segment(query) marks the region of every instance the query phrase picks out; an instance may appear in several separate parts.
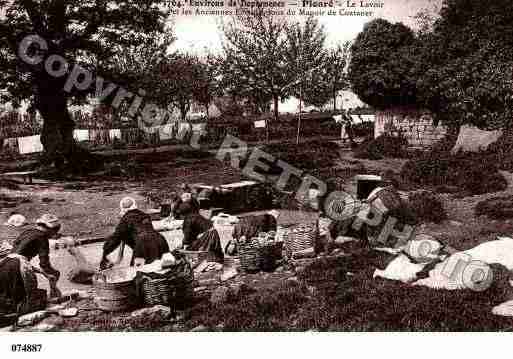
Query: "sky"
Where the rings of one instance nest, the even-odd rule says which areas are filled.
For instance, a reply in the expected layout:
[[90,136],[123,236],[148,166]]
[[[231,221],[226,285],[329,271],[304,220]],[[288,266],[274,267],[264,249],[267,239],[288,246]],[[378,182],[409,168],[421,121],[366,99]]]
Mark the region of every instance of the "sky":
[[[402,22],[411,27],[415,27],[416,21],[412,17],[417,14],[420,10],[428,8],[432,9],[440,6],[442,0],[369,0],[372,2],[383,3],[382,9],[374,9],[374,15],[370,17],[340,16],[317,16],[318,20],[324,25],[328,35],[327,40],[327,46],[332,47],[337,44],[353,40],[362,29],[365,23],[375,18],[381,17],[393,22]],[[178,15],[174,17],[174,28],[177,39],[174,45],[175,49],[187,52],[203,53],[207,47],[213,52],[218,52],[221,48],[221,35],[217,25],[222,16],[212,16],[204,15],[192,16]],[[345,4],[347,0],[340,0],[340,2]],[[362,0],[350,0],[358,3]]]

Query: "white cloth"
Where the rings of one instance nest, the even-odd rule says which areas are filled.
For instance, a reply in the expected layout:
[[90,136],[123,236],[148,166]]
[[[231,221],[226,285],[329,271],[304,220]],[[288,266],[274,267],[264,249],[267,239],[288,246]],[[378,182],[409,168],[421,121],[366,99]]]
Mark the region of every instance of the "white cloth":
[[87,129],[75,129],[73,133],[74,139],[79,142],[88,141],[89,141],[89,130]]
[[340,124],[344,122],[344,117],[341,115],[334,115],[333,118],[334,119],[336,123]]
[[375,115],[361,115],[362,118],[364,122],[375,122]]
[[363,122],[363,120],[361,116],[359,115],[351,115],[351,117],[353,124],[358,124],[362,122]]
[[32,136],[22,137],[18,138],[19,152],[21,154],[25,154],[41,152],[43,151],[43,146],[41,143],[40,139],[40,135],[36,135]]
[[376,269],[374,273],[373,278],[381,277],[386,279],[400,281],[404,283],[408,283],[412,282],[416,279],[417,273],[423,270],[427,263],[417,264],[410,261],[404,254],[401,254],[393,260],[388,265],[384,270]]
[[264,120],[257,120],[259,121],[254,121],[254,127],[257,128],[265,128],[266,126],[266,121]]
[[494,315],[510,317],[513,317],[513,300],[511,300],[503,303],[494,307],[492,310],[492,312]]
[[173,139],[174,127],[176,126],[173,124],[164,124],[166,125],[158,126],[159,134],[159,136],[161,140],[168,140]]
[[460,151],[467,152],[478,152],[481,150],[486,150],[490,145],[494,143],[500,138],[502,134],[502,130],[491,131],[487,131],[481,130],[475,127],[465,125],[460,128],[460,131],[455,145],[451,152],[454,154]]
[[119,129],[110,129],[109,132],[109,138],[112,140],[116,139],[114,138],[121,139],[121,130]]

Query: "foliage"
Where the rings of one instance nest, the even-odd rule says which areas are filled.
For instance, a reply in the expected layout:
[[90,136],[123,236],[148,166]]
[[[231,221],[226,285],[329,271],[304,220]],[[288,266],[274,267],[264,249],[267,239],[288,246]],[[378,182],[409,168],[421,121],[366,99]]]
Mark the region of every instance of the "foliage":
[[475,208],[475,212],[476,216],[484,215],[491,219],[504,219],[513,218],[513,196],[504,196],[500,197],[495,197],[484,200],[478,203]]
[[190,54],[175,54],[159,64],[158,72],[160,81],[156,85],[156,91],[159,97],[161,105],[165,106],[171,104],[180,110],[182,120],[184,120],[191,107],[193,100],[199,100],[204,104],[209,104],[212,100],[212,94],[210,91],[210,83],[206,64],[201,62],[199,58]]
[[326,90],[328,84],[325,81],[323,69],[327,63],[327,54],[324,46],[326,37],[325,29],[315,18],[309,17],[304,24],[296,23],[290,25],[285,28],[287,41],[287,47],[285,55],[288,65],[288,69],[297,82],[290,90],[293,95],[297,98],[301,98],[307,104],[312,104],[317,106],[321,106],[325,104],[331,96],[331,92]]
[[285,21],[276,17],[266,16],[263,11],[255,11],[252,15],[233,19],[223,24],[222,29],[224,36],[223,47],[222,86],[228,94],[251,99],[255,103],[263,110],[272,99],[274,103],[274,112],[276,120],[278,116],[278,102],[280,98],[287,98],[290,92],[290,88],[285,87],[294,80],[289,70],[285,55],[286,51]]
[[446,219],[447,219],[447,213],[439,196],[433,192],[427,191],[419,191],[408,196],[408,208],[412,213],[417,222],[421,223],[426,222],[431,222],[438,223]]
[[381,19],[370,22],[358,36],[352,48],[352,60],[350,68],[350,80],[355,91],[364,102],[380,108],[406,104],[413,104],[431,110],[435,116],[435,122],[443,121],[447,125],[456,128],[463,124],[470,124],[485,128],[511,127],[513,115],[513,2],[500,0],[489,3],[478,0],[444,0],[438,17],[426,12],[417,15],[421,29],[416,35],[402,24],[393,24]]
[[[3,1],[6,16],[0,18],[0,50],[2,57],[0,64],[0,88],[5,88],[4,100],[19,104],[26,99],[33,99],[38,92],[34,92],[33,85],[41,85],[38,81],[41,77],[41,69],[26,66],[16,55],[18,46],[23,37],[29,34],[37,34],[49,42],[50,52],[64,56],[70,64],[78,63],[90,70],[104,74],[112,74],[117,70],[126,71],[132,64],[119,64],[120,52],[131,54],[145,44],[151,43],[166,30],[167,10],[158,7],[165,1],[142,2],[133,0],[120,2],[66,0],[68,1],[21,1],[9,2]],[[139,62],[146,54],[135,59]],[[125,56],[125,60],[130,60],[130,56]],[[142,68],[144,64],[138,63]]]
[[498,172],[498,166],[495,162],[487,160],[483,160],[483,156],[477,156],[473,154],[443,155],[438,152],[427,152],[419,157],[411,160],[405,163],[401,170],[401,176],[404,182],[422,186],[447,186],[456,187],[463,191],[474,195],[501,191],[507,189],[507,182],[503,176]]
[[511,125],[513,97],[512,63],[513,45],[513,3],[505,0],[500,0],[489,3],[476,0],[445,0],[439,18],[434,24],[433,31],[423,38],[423,63],[419,67],[419,77],[417,85],[420,103],[435,113],[442,120],[455,125],[467,123],[482,127],[507,127]]
[[406,149],[408,145],[408,141],[402,136],[395,136],[384,134],[375,139],[368,140],[360,145],[355,152],[355,157],[373,160],[379,160],[386,157],[397,158],[403,158],[407,156]]
[[357,37],[351,48],[351,61],[348,74],[353,90],[363,102],[377,108],[384,108],[399,105],[406,105],[414,103],[416,98],[415,87],[416,78],[412,72],[414,61],[412,50],[416,41],[414,34],[409,28],[402,24],[394,24],[382,19],[377,19],[366,24],[363,31]]

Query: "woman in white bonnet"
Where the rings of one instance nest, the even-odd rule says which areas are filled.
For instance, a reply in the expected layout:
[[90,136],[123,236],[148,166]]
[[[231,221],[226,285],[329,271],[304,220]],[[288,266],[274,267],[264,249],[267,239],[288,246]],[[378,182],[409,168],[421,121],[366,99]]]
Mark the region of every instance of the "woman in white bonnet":
[[122,218],[116,227],[114,232],[107,240],[104,244],[102,258],[100,265],[100,269],[106,269],[113,265],[106,257],[123,243],[133,250],[130,266],[135,264],[135,258],[143,258],[147,264],[155,260],[160,259],[163,254],[169,251],[168,243],[163,236],[154,229],[149,215],[138,209],[135,199],[128,197],[124,197],[120,202],[120,215]]
[[26,218],[22,215],[18,213],[14,212],[10,214],[8,220],[4,224],[4,228],[2,228],[2,232],[0,242],[4,241],[8,244],[12,246],[17,238],[24,229],[26,224]]

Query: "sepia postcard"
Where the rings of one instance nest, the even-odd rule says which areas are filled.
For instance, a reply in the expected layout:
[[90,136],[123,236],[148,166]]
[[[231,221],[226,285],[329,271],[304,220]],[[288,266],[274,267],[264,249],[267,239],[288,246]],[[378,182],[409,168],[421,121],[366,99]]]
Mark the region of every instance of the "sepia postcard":
[[343,332],[504,332],[513,329],[513,131],[513,2],[507,0],[89,0],[0,0],[0,333],[3,349],[10,354],[45,351],[44,337],[29,337],[34,332],[176,332],[210,332],[273,332],[306,333]]

